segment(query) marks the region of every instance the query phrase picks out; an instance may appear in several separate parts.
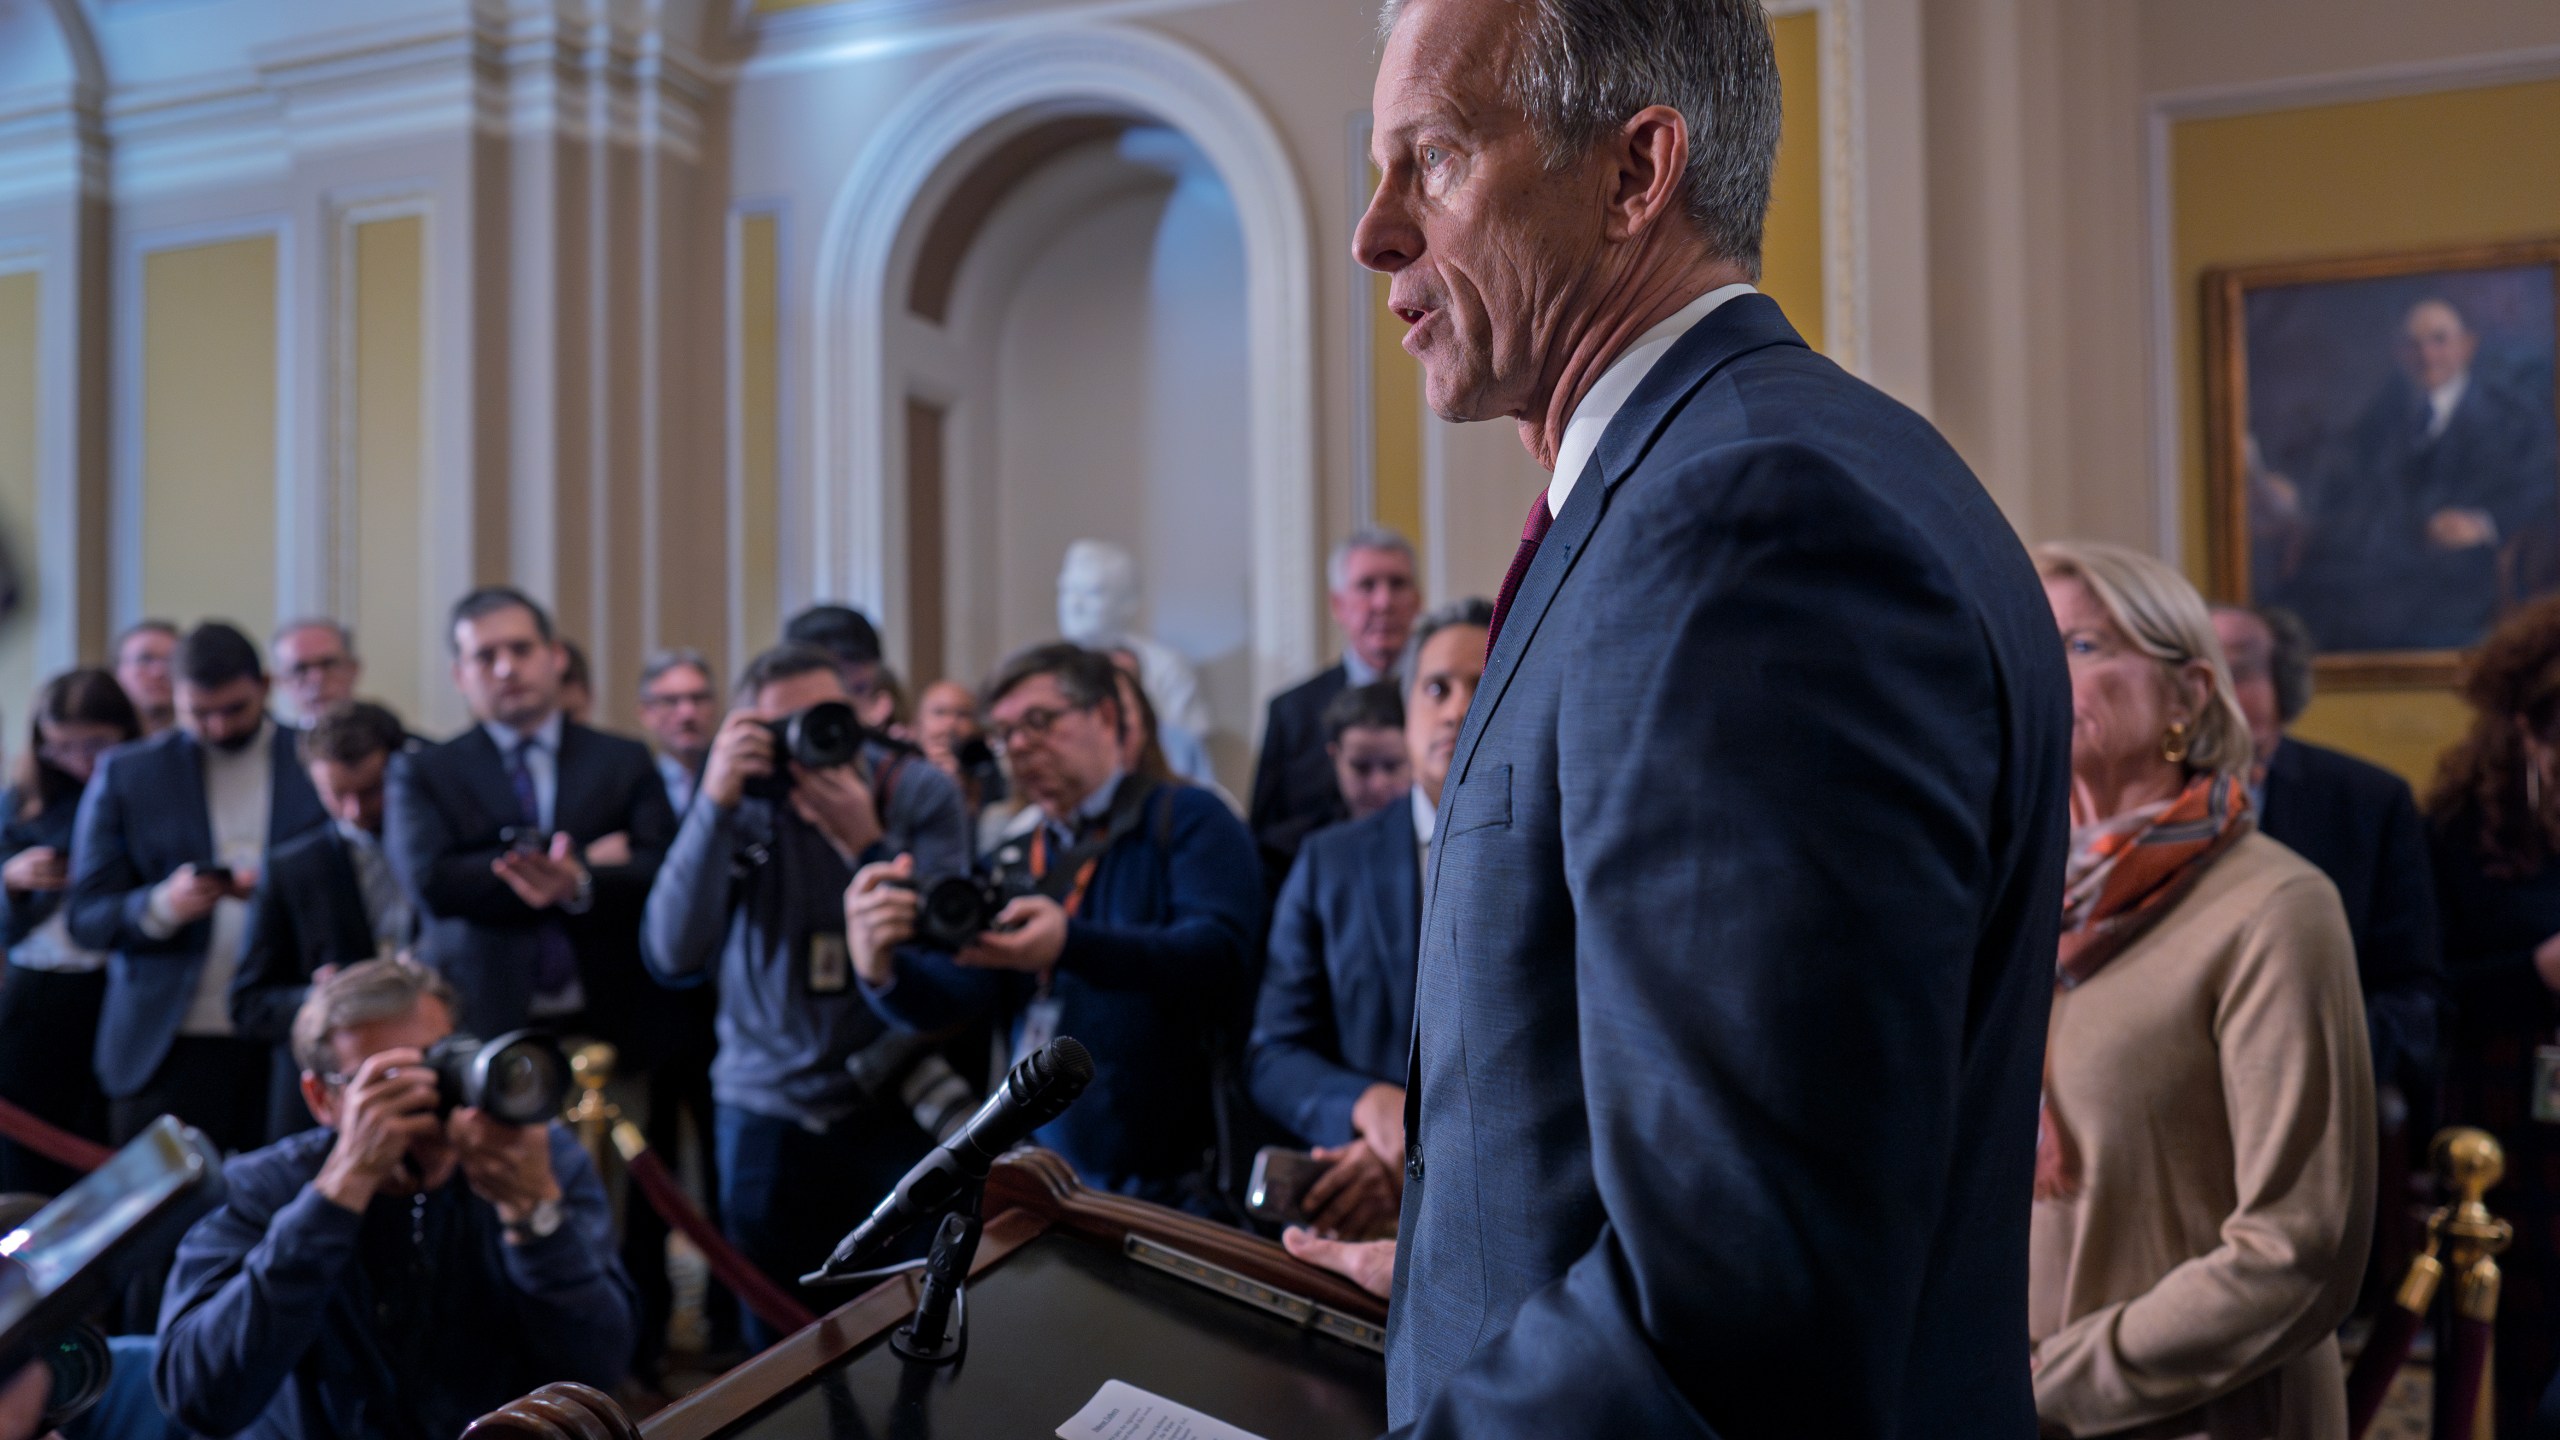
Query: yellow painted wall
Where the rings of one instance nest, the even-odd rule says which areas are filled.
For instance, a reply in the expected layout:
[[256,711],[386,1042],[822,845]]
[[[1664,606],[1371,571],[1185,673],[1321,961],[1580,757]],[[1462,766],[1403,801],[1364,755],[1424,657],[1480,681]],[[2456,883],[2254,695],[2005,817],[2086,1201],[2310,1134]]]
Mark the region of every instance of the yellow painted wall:
[[[2560,82],[2539,82],[2177,123],[2171,141],[2175,297],[2183,417],[2184,549],[2194,579],[2206,580],[2205,441],[2201,277],[2211,267],[2560,235],[2560,120]],[[2427,689],[2343,691],[2334,688],[2317,699],[2301,724],[2302,735],[2373,758],[2421,784],[2432,774],[2436,754],[2460,734],[2463,711],[2444,691]]]
[[211,616],[231,620],[260,637],[276,616],[276,243],[262,236],[153,252],[144,258],[142,281],[142,591],[144,611],[185,621]]
[[1822,215],[1820,41],[1818,14],[1808,11],[1773,18],[1770,25],[1782,84],[1782,130],[1763,242],[1761,289],[1777,301],[1797,330],[1816,351],[1825,345],[1824,235]]
[[[778,610],[780,385],[779,242],[777,218],[769,213],[745,216],[738,227],[740,294],[738,333],[741,397],[741,426],[744,630],[752,645],[781,630]],[[732,657],[733,670],[746,657]]]
[[[36,488],[40,277],[31,270],[0,276],[0,546],[15,572],[19,601],[16,613],[0,623],[0,707],[21,707],[37,685],[35,638],[39,557],[36,527]],[[8,743],[0,749],[13,749],[24,732],[25,715],[14,708],[0,708],[0,734]]]
[[[1429,554],[1424,539],[1421,369],[1401,345],[1408,326],[1388,307],[1390,276],[1362,271],[1368,283],[1372,305],[1371,342],[1372,467],[1375,521],[1414,540],[1418,557]],[[1430,593],[1430,576],[1418,573],[1417,580],[1424,593]]]
[[362,690],[413,719],[422,713],[421,674],[435,607],[424,597],[421,565],[423,394],[423,220],[413,215],[358,225],[354,239],[354,420],[352,496],[356,574],[350,616],[366,666]]

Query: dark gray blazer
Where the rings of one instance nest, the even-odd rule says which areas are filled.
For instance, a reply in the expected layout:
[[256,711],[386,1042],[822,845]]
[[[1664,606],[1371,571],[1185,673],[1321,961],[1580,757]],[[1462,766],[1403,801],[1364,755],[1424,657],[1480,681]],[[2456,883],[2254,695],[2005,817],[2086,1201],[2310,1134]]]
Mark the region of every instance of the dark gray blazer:
[[1410,1435],[2031,1436],[2026,1244],[2041,1046],[2052,979],[2066,828],[2069,686],[2052,616],[2019,540],[1964,464],[1926,422],[1804,347],[1771,300],[1750,294],[1725,304],[1675,344],[1614,420],[1525,576],[1473,703],[1440,812],[1420,960],[1409,1166],[1389,1348],[1391,1416]]
[[1323,711],[1348,685],[1348,671],[1340,661],[1272,699],[1268,705],[1263,740],[1254,776],[1249,821],[1274,892],[1284,879],[1306,837],[1315,830],[1346,818],[1323,729]]
[[[95,1064],[101,1083],[111,1096],[133,1095],[147,1083],[166,1055],[195,993],[211,935],[211,920],[199,921],[160,941],[141,929],[151,890],[183,864],[210,865],[215,859],[211,821],[205,799],[201,746],[187,731],[174,729],[107,753],[84,792],[74,837],[67,923],[74,940],[91,949],[111,951]],[[296,732],[278,725],[271,736],[272,775],[267,852],[328,820],[296,751]]]

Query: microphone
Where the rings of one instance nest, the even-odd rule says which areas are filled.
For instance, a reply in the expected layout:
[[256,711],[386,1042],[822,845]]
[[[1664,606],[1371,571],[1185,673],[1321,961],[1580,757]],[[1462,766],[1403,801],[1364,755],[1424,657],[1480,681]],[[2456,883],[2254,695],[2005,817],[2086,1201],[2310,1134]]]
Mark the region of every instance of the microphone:
[[842,1279],[915,1223],[942,1212],[968,1186],[984,1181],[997,1158],[1064,1112],[1091,1082],[1095,1070],[1089,1052],[1074,1038],[1061,1036],[1017,1063],[999,1087],[959,1130],[911,1169],[859,1225],[841,1241],[821,1268],[800,1279],[806,1285]]

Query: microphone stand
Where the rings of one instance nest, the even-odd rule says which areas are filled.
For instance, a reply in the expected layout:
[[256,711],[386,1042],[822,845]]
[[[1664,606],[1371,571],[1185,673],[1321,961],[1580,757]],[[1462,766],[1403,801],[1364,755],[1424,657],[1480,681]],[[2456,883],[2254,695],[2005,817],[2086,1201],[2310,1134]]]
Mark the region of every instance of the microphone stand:
[[941,1222],[925,1266],[917,1307],[909,1323],[892,1333],[890,1347],[909,1360],[931,1365],[955,1363],[965,1349],[966,1329],[965,1286],[981,1238],[985,1181],[979,1178],[964,1185]]

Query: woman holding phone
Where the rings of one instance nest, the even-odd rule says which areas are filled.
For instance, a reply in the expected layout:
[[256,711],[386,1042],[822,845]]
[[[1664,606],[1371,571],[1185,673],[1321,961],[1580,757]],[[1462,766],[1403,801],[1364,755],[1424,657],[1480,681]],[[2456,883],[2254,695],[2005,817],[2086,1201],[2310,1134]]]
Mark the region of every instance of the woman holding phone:
[[[9,790],[0,795],[0,943],[6,943],[6,967],[0,967],[0,1099],[70,1134],[104,1142],[107,1108],[93,1070],[93,1050],[106,983],[104,955],[78,946],[67,932],[61,907],[69,881],[71,839],[81,796],[101,754],[141,736],[139,716],[111,672],[82,668],[57,676],[39,691],[26,748],[20,753]],[[58,1193],[76,1178],[71,1171],[21,1146],[0,1139],[0,1192]]]

